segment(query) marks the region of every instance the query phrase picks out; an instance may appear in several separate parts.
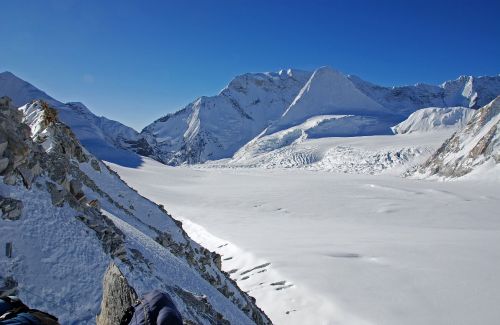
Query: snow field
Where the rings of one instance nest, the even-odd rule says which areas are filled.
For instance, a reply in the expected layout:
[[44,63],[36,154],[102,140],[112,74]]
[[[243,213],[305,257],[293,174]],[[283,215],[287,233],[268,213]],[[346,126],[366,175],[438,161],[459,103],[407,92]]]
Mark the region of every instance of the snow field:
[[[473,179],[453,182],[439,182],[405,179],[387,174],[377,176],[331,173],[318,171],[246,168],[171,168],[145,158],[144,164],[138,169],[111,166],[133,187],[148,198],[165,205],[174,216],[183,220],[190,235],[223,255],[223,270],[239,269],[231,274],[238,284],[257,298],[257,302],[277,324],[303,324],[313,314],[317,324],[494,324],[500,316],[496,304],[500,297],[500,284],[496,277],[500,272],[500,221],[497,217],[500,199],[499,183]],[[270,285],[259,287],[260,282],[294,285],[280,291]],[[240,273],[267,263],[272,263],[244,274]]]

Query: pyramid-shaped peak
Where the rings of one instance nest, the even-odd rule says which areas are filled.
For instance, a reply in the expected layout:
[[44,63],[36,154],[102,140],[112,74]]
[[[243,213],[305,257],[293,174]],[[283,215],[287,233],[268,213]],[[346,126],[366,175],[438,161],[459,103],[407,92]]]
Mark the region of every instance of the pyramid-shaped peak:
[[13,73],[9,71],[5,71],[0,73],[0,79],[4,80],[13,81],[19,82],[28,83]]
[[347,78],[347,76],[341,72],[329,66],[323,66],[315,70],[314,75],[317,76],[329,75],[332,76],[332,75],[341,76]]
[[8,71],[3,71],[5,72],[1,72],[0,75],[3,76],[7,76],[18,77],[16,76],[12,73],[13,72]]

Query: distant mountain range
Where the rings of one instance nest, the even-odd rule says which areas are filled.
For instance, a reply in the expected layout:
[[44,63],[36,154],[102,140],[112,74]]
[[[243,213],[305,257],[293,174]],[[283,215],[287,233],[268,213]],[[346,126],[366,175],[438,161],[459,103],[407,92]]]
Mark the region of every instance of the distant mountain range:
[[[61,103],[27,82],[8,72],[0,73],[0,95],[6,95],[12,98],[15,105],[21,106],[35,99],[43,99],[58,110],[61,120],[72,128],[78,138],[88,150],[101,159],[132,167],[140,164],[142,156],[148,156],[169,165],[194,164],[242,155],[246,148],[258,148],[259,152],[276,149],[304,139],[335,137],[345,137],[404,133],[404,127],[410,132],[423,129],[427,130],[466,122],[471,115],[468,109],[477,109],[487,104],[500,94],[500,75],[479,77],[463,76],[438,86],[422,84],[398,87],[382,87],[363,80],[355,76],[345,75],[328,67],[322,67],[312,72],[291,69],[268,73],[250,73],[235,77],[217,96],[201,97],[175,113],[168,114],[145,127],[140,133],[118,122],[96,116],[81,103]],[[414,113],[426,107],[426,112]],[[434,115],[430,116],[431,108],[435,108]],[[410,120],[402,124],[411,115]]]

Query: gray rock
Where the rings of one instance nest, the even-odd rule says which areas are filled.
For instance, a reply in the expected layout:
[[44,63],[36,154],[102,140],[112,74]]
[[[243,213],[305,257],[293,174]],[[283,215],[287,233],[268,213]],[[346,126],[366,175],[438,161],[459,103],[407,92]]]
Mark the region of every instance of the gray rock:
[[21,165],[17,168],[17,169],[21,175],[24,184],[27,188],[31,188],[31,185],[35,176],[35,175],[32,169],[31,169],[25,164]]
[[6,137],[4,135],[0,134],[0,157],[3,156],[4,152],[7,147],[8,143]]
[[19,220],[22,212],[23,207],[23,203],[21,201],[14,199],[10,198],[0,197],[0,209],[2,213],[2,217],[3,219],[12,220]]
[[0,108],[11,108],[11,104],[12,100],[10,97],[6,96],[2,96],[1,98],[0,96]]
[[65,199],[65,195],[63,190],[58,189],[57,185],[53,183],[47,182],[46,184],[49,192],[51,196],[52,204],[59,207],[63,206]]
[[0,288],[0,297],[10,296],[13,295],[17,295],[18,291],[17,289],[18,287],[18,283],[12,276],[8,276],[3,279],[3,284]]
[[99,164],[99,162],[97,160],[93,159],[91,161],[91,167],[95,170],[100,172],[101,170]]
[[101,310],[96,319],[96,325],[111,325],[120,324],[120,321],[126,309],[130,306],[134,304],[138,297],[134,289],[129,285],[127,280],[115,264],[111,263],[108,267],[104,276],[103,283],[103,295],[101,303]]
[[82,194],[82,183],[80,180],[76,179],[72,179],[69,184],[70,193],[74,195],[76,197]]
[[0,158],[0,174],[2,174],[5,170],[7,167],[9,162],[8,158]]

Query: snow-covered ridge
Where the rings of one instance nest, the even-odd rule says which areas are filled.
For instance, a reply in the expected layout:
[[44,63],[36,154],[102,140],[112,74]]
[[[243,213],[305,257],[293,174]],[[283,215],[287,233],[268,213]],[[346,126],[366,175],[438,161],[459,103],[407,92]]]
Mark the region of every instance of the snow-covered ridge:
[[[170,114],[146,127],[142,132],[155,153],[150,156],[167,164],[176,165],[184,163],[190,164],[240,156],[243,149],[255,145],[259,137],[264,138],[276,133],[274,137],[279,140],[275,146],[282,146],[280,131],[291,130],[316,117],[327,115],[351,115],[350,118],[329,120],[322,123],[321,128],[315,128],[315,138],[338,136],[357,136],[391,134],[391,127],[401,122],[418,109],[429,107],[450,107],[459,106],[475,108],[500,94],[500,76],[486,77],[461,77],[454,81],[446,82],[439,86],[420,84],[409,86],[388,88],[375,85],[354,76],[347,76],[328,67],[322,67],[313,72],[289,72],[247,74],[237,77],[223,90],[216,96],[200,98],[174,114]],[[261,141],[268,143],[269,137]]]
[[149,150],[137,131],[116,121],[110,120],[104,117],[99,117],[92,113],[84,104],[77,102],[63,103],[51,97],[44,92],[9,72],[4,72],[0,74],[0,96],[9,96],[12,100],[12,104],[18,107],[26,105],[35,100],[42,100],[58,111],[59,118],[71,128],[81,142],[88,150],[101,159],[131,166],[140,164],[140,157],[128,149],[133,148],[137,151],[143,154]]
[[230,157],[240,148],[283,114],[309,77],[310,73],[292,70],[275,73],[245,74],[237,77],[216,96],[208,97],[201,97],[174,114],[170,114],[156,121],[145,128],[141,133],[154,149],[154,158],[168,164],[175,165],[183,163],[196,163],[205,161]]
[[448,128],[455,117],[464,122],[468,116],[459,117],[459,109],[453,109],[449,112],[435,110],[437,115],[428,115],[429,110],[410,115],[421,108],[440,107],[446,110],[452,107],[465,107],[475,109],[486,104],[500,94],[500,76],[482,77],[460,77],[437,86],[422,84],[398,87],[382,87],[327,67],[323,67],[311,72],[290,69],[265,73],[248,73],[236,77],[217,95],[208,97],[202,96],[175,113],[166,115],[147,126],[140,133],[117,122],[95,116],[81,103],[61,103],[26,82],[7,72],[0,74],[0,94],[12,95],[15,104],[21,106],[35,99],[43,99],[58,110],[61,120],[70,126],[83,145],[99,158],[131,167],[138,167],[142,161],[141,156],[147,156],[170,165],[195,164],[241,156],[241,152],[261,141],[269,147],[282,147],[282,131],[293,136],[292,130],[303,128],[303,124],[326,115],[350,115],[343,118],[326,119],[305,133],[308,139],[392,134],[391,127],[403,122],[398,128],[409,128],[408,132],[432,128]]
[[482,174],[490,172],[493,177],[498,178],[498,171],[500,160],[500,96],[488,104],[476,111],[466,126],[443,143],[443,145],[414,173],[419,176],[439,176],[449,178],[454,178],[463,176],[469,174]]
[[475,112],[473,109],[462,107],[448,107],[444,108],[432,107],[421,109],[413,113],[404,121],[391,128],[395,134],[402,134],[418,132],[428,132],[448,128],[457,129],[465,126]]
[[46,310],[58,317],[62,323],[94,324],[103,297],[102,280],[109,263],[116,265],[139,295],[153,289],[166,290],[173,298],[185,320],[198,324],[226,323],[239,324],[269,324],[269,320],[248,295],[243,292],[220,269],[220,256],[205,249],[190,239],[183,230],[180,223],[173,219],[163,208],[144,198],[126,184],[104,164],[82,147],[71,130],[57,119],[57,111],[44,102],[36,101],[20,110],[8,107],[0,107],[0,166],[0,238],[13,247],[12,257],[0,255],[0,288],[17,294],[32,307]]

